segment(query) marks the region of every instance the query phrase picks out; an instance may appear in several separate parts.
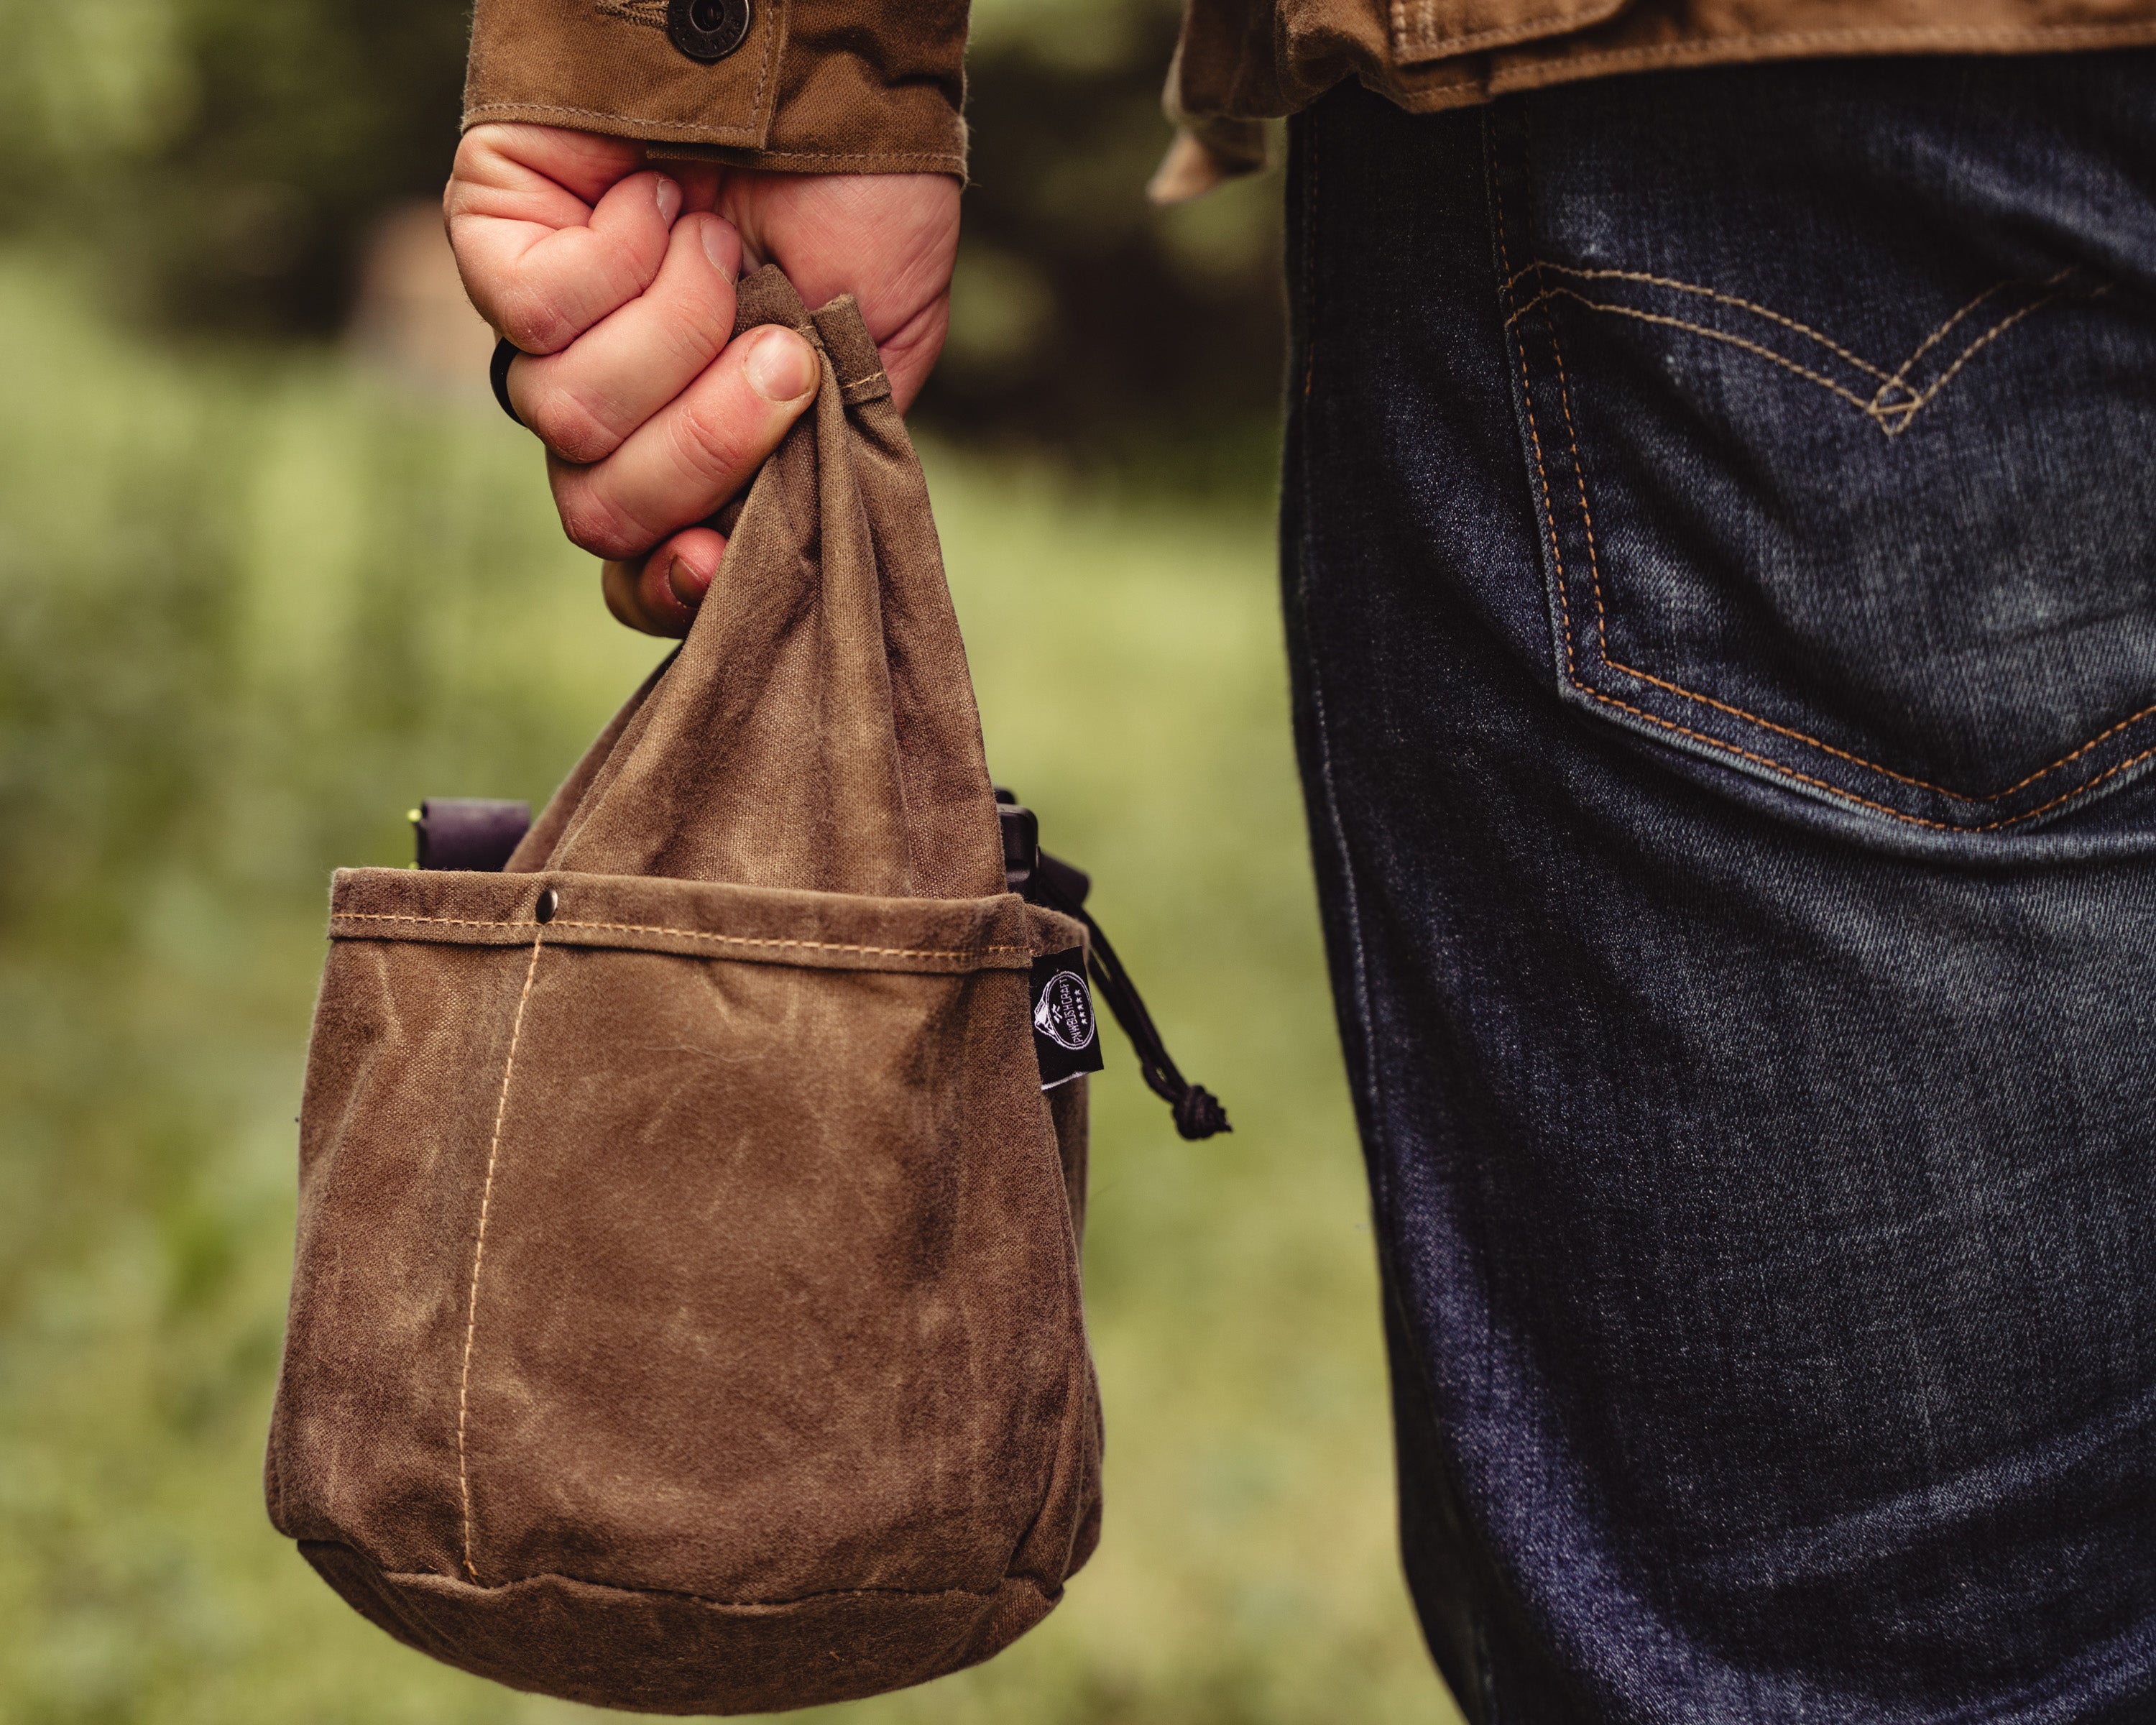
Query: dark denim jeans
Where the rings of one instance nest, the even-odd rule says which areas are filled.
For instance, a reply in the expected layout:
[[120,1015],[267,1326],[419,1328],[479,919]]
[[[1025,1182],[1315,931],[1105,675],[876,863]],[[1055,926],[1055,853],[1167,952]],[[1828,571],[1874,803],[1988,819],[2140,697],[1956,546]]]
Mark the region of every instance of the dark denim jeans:
[[2138,54],[1809,64],[1616,79],[1421,118],[1343,89],[1296,125],[1291,239],[1297,341],[1283,542],[1299,732],[1335,983],[1373,1189],[1393,1352],[1406,1568],[1435,1656],[1470,1717],[1491,1724],[2156,1721],[2156,58]]

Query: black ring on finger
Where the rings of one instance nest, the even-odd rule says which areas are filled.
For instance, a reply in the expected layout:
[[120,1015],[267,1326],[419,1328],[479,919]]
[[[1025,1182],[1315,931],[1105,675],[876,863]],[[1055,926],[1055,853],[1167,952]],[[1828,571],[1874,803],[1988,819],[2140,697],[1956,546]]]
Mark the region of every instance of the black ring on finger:
[[521,427],[526,425],[513,406],[508,393],[507,382],[510,364],[522,352],[505,336],[498,339],[490,362],[490,378],[494,395],[506,414]]

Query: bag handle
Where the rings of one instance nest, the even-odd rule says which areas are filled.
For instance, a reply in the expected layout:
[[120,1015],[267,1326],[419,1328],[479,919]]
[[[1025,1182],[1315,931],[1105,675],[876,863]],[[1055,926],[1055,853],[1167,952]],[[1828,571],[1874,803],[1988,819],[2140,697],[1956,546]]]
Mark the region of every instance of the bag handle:
[[797,329],[824,359],[816,403],[793,425],[748,490],[720,569],[685,643],[593,747],[511,860],[510,868],[667,877],[897,897],[982,897],[1004,891],[998,828],[973,693],[921,469],[857,305],[843,296],[811,316],[780,271],[767,266],[739,284],[736,331],[772,322]]

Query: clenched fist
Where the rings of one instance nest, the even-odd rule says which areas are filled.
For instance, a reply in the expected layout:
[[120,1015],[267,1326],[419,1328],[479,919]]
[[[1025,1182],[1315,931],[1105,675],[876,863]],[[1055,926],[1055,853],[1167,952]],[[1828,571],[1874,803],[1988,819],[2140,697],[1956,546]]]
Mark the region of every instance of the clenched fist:
[[604,559],[603,592],[616,617],[650,634],[682,634],[721,566],[725,540],[702,521],[745,485],[817,392],[815,351],[792,330],[765,326],[732,338],[736,281],[742,270],[776,263],[812,307],[844,291],[855,295],[902,412],[919,392],[943,346],[959,218],[958,182],[942,175],[794,175],[682,162],[649,166],[638,143],[533,125],[485,125],[465,135],[444,199],[449,233],[465,288],[483,317],[524,353],[508,367],[508,393],[519,416],[545,443],[552,492],[570,540]]

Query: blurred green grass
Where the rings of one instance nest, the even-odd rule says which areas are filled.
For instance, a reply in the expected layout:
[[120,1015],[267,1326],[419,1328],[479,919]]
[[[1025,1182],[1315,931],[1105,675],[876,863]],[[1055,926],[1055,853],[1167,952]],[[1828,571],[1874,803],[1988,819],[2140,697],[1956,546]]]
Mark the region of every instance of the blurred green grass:
[[[329,354],[176,353],[121,334],[74,281],[23,255],[0,256],[6,415],[0,417],[0,1717],[24,1725],[565,1721],[586,1711],[501,1691],[403,1651],[345,1609],[265,1524],[258,1472],[288,1275],[295,1102],[330,868],[407,859],[403,811],[424,793],[542,796],[658,650],[604,620],[589,562],[559,542],[528,441],[484,402],[413,400]],[[1389,1441],[1366,1203],[1330,1016],[1296,792],[1265,513],[1088,493],[1048,473],[930,452],[931,475],[996,772],[1042,812],[1047,842],[1095,871],[1096,900],[1184,1067],[1228,1101],[1238,1129],[1204,1147],[1182,1144],[1119,1046],[1098,1086],[1088,1298],[1111,1433],[1104,1548],[1048,1624],[988,1666],[915,1692],[813,1717],[872,1725],[1031,1720],[1045,1725],[1251,1725],[1453,1718],[1409,1617],[1394,1554]]]

